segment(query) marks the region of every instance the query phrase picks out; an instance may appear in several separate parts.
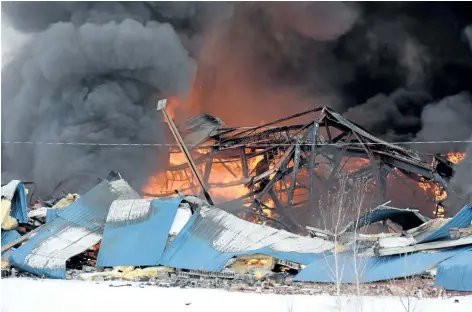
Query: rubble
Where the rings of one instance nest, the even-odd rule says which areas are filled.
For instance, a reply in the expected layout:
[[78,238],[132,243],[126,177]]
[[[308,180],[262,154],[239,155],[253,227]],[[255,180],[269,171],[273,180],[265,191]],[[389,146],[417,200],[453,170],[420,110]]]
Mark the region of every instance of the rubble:
[[[348,215],[350,222],[336,231],[303,225],[298,214],[316,195],[313,187],[315,178],[328,188],[337,187],[334,178],[344,155],[360,155],[367,160],[366,166],[351,172],[351,177],[373,169],[369,177],[377,191],[384,194],[386,175],[395,172],[413,180],[427,181],[447,190],[449,177],[444,166],[451,165],[443,161],[440,170],[421,160],[415,152],[379,140],[327,107],[294,115],[282,120],[249,129],[223,128],[221,121],[208,117],[192,119],[185,129],[186,139],[179,140],[183,151],[191,143],[193,152],[211,139],[211,153],[191,161],[186,152],[188,164],[178,165],[179,170],[204,163],[211,168],[212,161],[231,158],[240,162],[244,175],[243,179],[229,182],[230,186],[244,185],[251,191],[238,199],[214,204],[207,187],[216,187],[208,179],[210,169],[203,170],[201,194],[205,199],[185,194],[185,189],[164,197],[143,198],[115,171],[85,194],[68,193],[62,197],[29,208],[26,198],[28,192],[21,181],[13,181],[2,187],[2,276],[33,276],[90,281],[108,281],[119,280],[140,282],[161,287],[199,287],[265,293],[300,294],[336,293],[335,284],[341,283],[343,292],[370,295],[398,294],[406,288],[400,285],[409,278],[421,284],[408,285],[413,296],[424,297],[444,296],[445,290],[472,291],[470,254],[472,249],[472,206],[468,205],[451,218],[428,218],[415,209],[400,209],[382,204],[356,216]],[[320,117],[307,123],[275,126],[310,113],[319,113]],[[238,216],[233,206],[239,206],[238,211],[252,212],[256,217],[251,222]],[[307,189],[305,202],[295,201],[296,189]],[[249,172],[248,159],[258,156],[262,159]],[[378,224],[379,232],[365,234],[361,230]],[[301,171],[309,172],[305,180],[298,179]],[[426,273],[438,268],[434,277]],[[275,205],[268,208],[267,198]],[[285,189],[275,187],[285,182]],[[275,215],[267,213],[267,209],[275,211]],[[271,145],[263,145],[268,139]]]

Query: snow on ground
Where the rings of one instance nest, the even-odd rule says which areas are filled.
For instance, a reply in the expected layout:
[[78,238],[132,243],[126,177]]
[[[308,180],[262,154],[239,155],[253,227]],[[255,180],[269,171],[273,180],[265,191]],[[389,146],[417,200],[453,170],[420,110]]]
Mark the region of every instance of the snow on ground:
[[[280,295],[229,292],[221,290],[166,288],[160,288],[153,286],[141,286],[137,283],[111,282],[93,282],[54,280],[36,280],[21,278],[11,278],[1,280],[1,312],[26,311],[30,312],[81,311],[142,311],[187,312],[259,312],[263,311],[280,312],[310,312],[337,311],[348,312],[352,311],[369,312],[438,312],[448,311],[461,312],[471,311],[472,301],[472,296],[442,299],[428,299],[418,300],[405,298],[402,300],[397,297],[338,297],[326,295],[307,296],[303,295],[284,296]],[[133,286],[110,287],[110,285],[117,286],[131,284]]]

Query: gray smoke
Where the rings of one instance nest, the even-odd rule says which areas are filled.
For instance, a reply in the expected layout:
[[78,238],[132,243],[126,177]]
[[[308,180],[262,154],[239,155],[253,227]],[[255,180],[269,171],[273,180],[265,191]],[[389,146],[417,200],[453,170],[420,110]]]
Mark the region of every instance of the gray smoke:
[[[155,109],[155,100],[158,96],[187,94],[196,65],[181,41],[181,36],[172,25],[152,20],[152,11],[144,3],[73,3],[29,2],[25,3],[2,3],[2,14],[12,26],[21,31],[31,33],[32,38],[2,70],[2,141],[64,142],[111,143],[166,143],[160,118]],[[137,189],[143,184],[150,173],[158,169],[159,159],[165,155],[163,148],[48,145],[22,145],[2,144],[2,180],[7,181],[12,178],[37,181],[40,193],[46,195],[62,182],[66,183],[60,188],[72,191],[88,187],[86,182],[95,183],[96,179],[105,176],[109,170],[119,170]],[[169,4],[168,15],[172,14]]]
[[373,97],[363,104],[353,107],[346,111],[344,116],[361,125],[369,131],[391,142],[407,141],[412,139],[417,131],[421,128],[421,120],[417,112],[421,112],[432,100],[431,96],[427,93],[423,91],[409,91],[402,88],[389,95],[379,94]]
[[[466,91],[456,95],[447,97],[437,102],[428,105],[423,109],[421,117],[422,127],[416,136],[416,141],[456,141],[467,140],[472,133],[472,100],[471,95]],[[441,143],[436,145],[430,144],[421,145],[423,151],[427,151],[432,153],[441,151],[443,152],[464,151],[466,145],[462,144],[443,144]]]
[[[472,203],[472,143],[468,143],[466,150],[466,155],[464,159],[456,168],[456,172],[450,182],[450,186],[454,191],[455,195],[448,197],[446,204],[448,208],[448,214],[452,216],[460,210],[464,205]],[[442,113],[442,116],[434,115],[442,118],[446,117],[450,128],[446,127],[437,130],[446,132],[453,131],[457,133],[457,140],[463,139],[467,137],[467,141],[472,141],[472,102],[470,94],[463,94],[455,101],[450,101],[443,106],[449,105],[448,113],[442,110],[437,113]],[[464,32],[472,51],[472,25],[466,28]],[[450,113],[451,109],[455,114]]]
[[[2,141],[118,143],[164,143],[163,128],[155,108],[155,98],[186,94],[194,77],[197,58],[202,78],[199,95],[205,98],[200,110],[222,117],[255,124],[313,106],[327,105],[339,110],[374,134],[392,141],[459,140],[470,136],[470,81],[472,77],[472,59],[467,44],[460,40],[460,33],[471,21],[460,4],[374,3],[311,2],[305,3],[107,2],[2,2],[2,21],[30,39],[17,53],[9,53],[9,62],[2,67]],[[165,150],[156,148],[2,144],[3,181],[13,178],[38,181],[44,195],[62,181],[69,181],[69,190],[75,190],[87,181],[102,177],[111,169],[120,170],[136,189],[156,170]],[[411,145],[427,152],[445,152],[465,149],[464,145]],[[472,38],[472,27],[466,27],[463,37]],[[2,26],[2,47],[5,39]]]

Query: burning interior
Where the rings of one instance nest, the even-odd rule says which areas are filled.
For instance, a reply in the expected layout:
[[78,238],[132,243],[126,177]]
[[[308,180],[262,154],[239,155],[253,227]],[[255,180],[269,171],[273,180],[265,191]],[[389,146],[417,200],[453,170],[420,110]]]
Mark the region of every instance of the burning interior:
[[[427,155],[421,158],[418,152],[379,139],[330,108],[324,107],[306,111],[255,127],[237,127],[227,128],[220,119],[207,115],[203,115],[190,119],[179,127],[205,185],[218,206],[253,222],[262,223],[300,233],[307,226],[319,226],[321,209],[325,203],[326,194],[339,189],[341,179],[347,190],[360,182],[365,186],[366,199],[362,202],[365,211],[388,201],[397,207],[418,209],[428,217],[443,216],[447,209],[442,202],[451,191],[448,183],[454,172],[454,166],[464,158],[465,153],[452,153],[445,155]],[[178,146],[170,148],[169,165],[165,171],[152,176],[142,191],[148,197],[164,197],[178,192],[198,195],[199,190],[185,157]]]

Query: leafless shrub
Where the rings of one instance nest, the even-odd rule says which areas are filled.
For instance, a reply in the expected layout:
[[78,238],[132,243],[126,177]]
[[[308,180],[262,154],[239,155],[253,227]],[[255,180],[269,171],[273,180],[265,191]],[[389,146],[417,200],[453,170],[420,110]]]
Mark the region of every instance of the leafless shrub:
[[[339,182],[335,191],[329,192],[320,202],[321,215],[325,230],[331,231],[334,235],[334,243],[335,247],[331,255],[334,260],[334,265],[329,265],[328,260],[328,254],[325,258],[327,266],[335,281],[337,301],[340,309],[342,305],[341,294],[343,277],[346,264],[344,256],[339,255],[348,250],[345,243],[349,243],[349,249],[352,254],[352,258],[354,270],[356,289],[356,295],[357,299],[355,304],[356,310],[362,310],[362,297],[360,285],[364,268],[359,260],[359,252],[362,246],[358,242],[358,237],[360,233],[358,225],[358,220],[362,214],[366,211],[365,202],[367,196],[365,187],[367,180],[361,177],[354,180],[345,175],[339,178]],[[347,234],[343,231],[351,221],[355,222],[354,231]]]
[[[398,294],[399,299],[405,311],[406,312],[414,312],[416,311],[418,299],[416,297],[416,287],[418,280],[419,280],[417,276],[407,276],[406,273],[402,280],[391,279],[390,281],[391,293],[394,289]],[[407,272],[408,262],[408,255],[403,255],[404,259],[404,264],[405,272]]]

